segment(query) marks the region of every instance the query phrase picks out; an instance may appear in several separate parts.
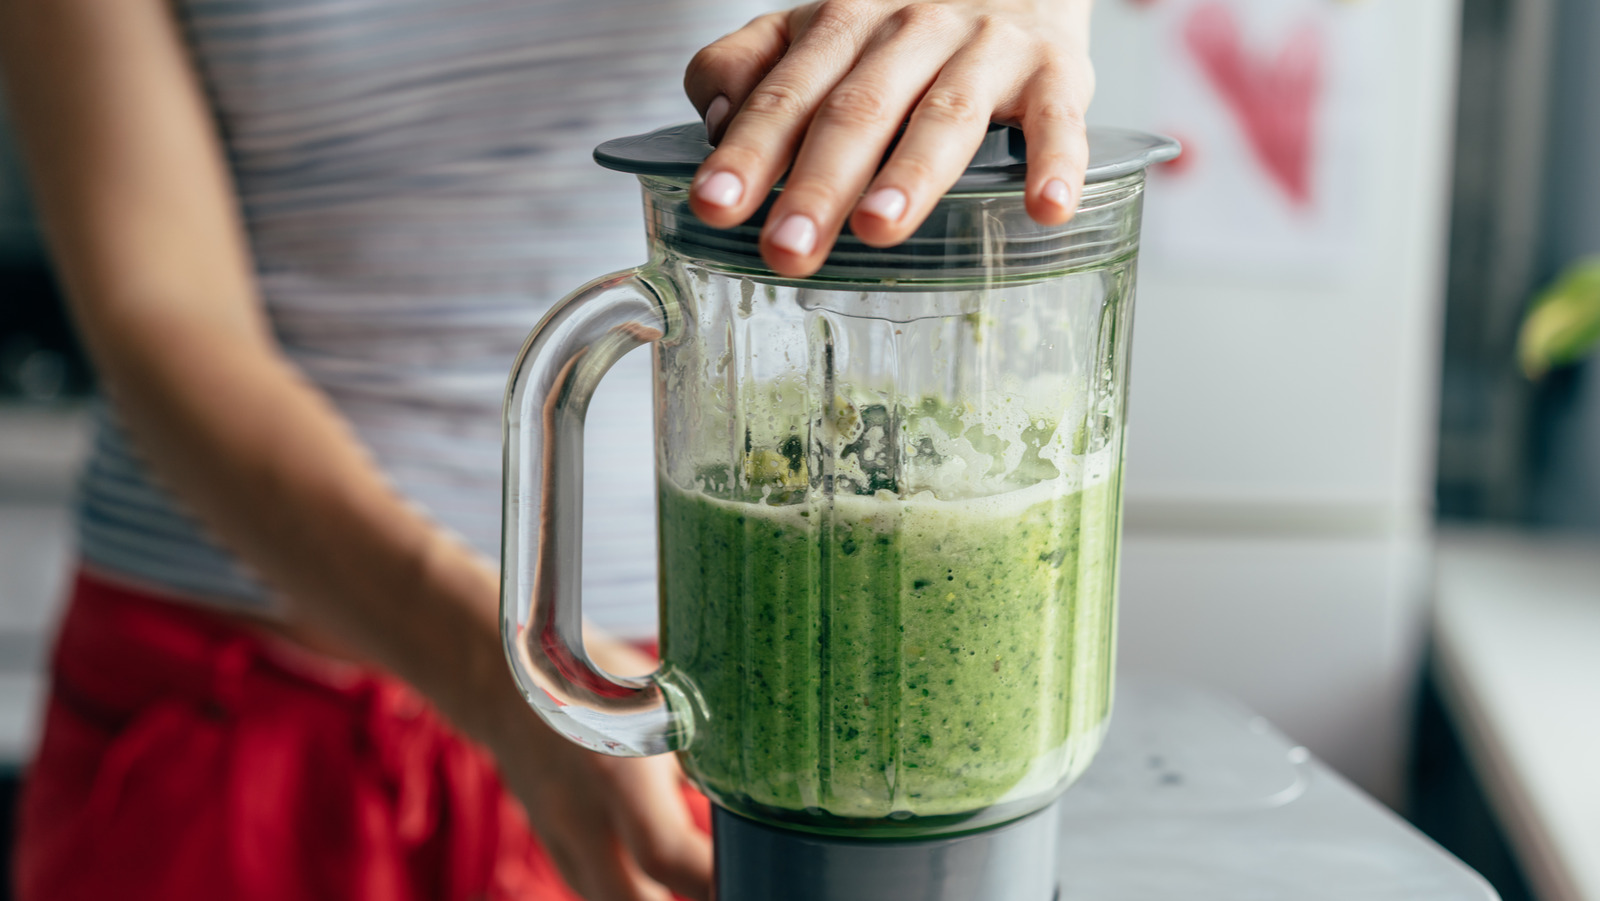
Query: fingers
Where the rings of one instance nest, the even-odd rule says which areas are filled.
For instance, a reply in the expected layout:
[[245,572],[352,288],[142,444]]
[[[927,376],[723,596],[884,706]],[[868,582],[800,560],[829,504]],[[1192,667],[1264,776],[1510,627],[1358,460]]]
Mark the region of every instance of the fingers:
[[588,901],[670,901],[671,894],[664,886],[648,877],[634,860],[612,825],[611,812],[601,802],[566,807],[558,816],[544,818],[537,831],[553,863],[571,888]]
[[603,757],[555,735],[528,710],[522,710],[530,722],[507,733],[507,742],[496,744],[496,757],[507,786],[522,802],[529,821],[564,880],[587,901],[670,901],[673,891],[687,898],[703,901],[710,896],[711,854],[709,840],[696,826],[680,790],[675,762],[671,758],[625,759]]
[[712,877],[712,851],[709,837],[695,826],[682,794],[674,761],[668,757],[637,762],[641,772],[624,793],[628,808],[619,812],[617,823],[622,842],[645,875],[691,901],[707,901]]
[[876,5],[866,0],[825,0],[811,11],[803,30],[777,64],[744,99],[714,150],[701,165],[690,190],[690,207],[704,222],[718,228],[730,228],[748,219],[792,160],[816,108],[855,63],[857,51],[877,26]]
[[[941,67],[967,36],[956,13],[943,6],[915,5],[903,7],[884,21],[852,71],[819,103],[783,191],[770,210],[762,236],[762,256],[779,274],[806,276],[819,268],[904,118],[938,75]],[[974,118],[980,138],[989,112],[985,110]],[[970,157],[970,153],[957,164],[956,172]]]
[[787,17],[781,13],[772,13],[758,17],[739,30],[712,43],[697,53],[686,69],[684,86],[686,94],[704,119],[711,144],[716,144],[731,112],[739,108],[751,91],[781,58],[789,43]]
[[[692,66],[685,84],[718,141],[690,186],[690,208],[711,227],[730,228],[747,220],[761,205],[792,159],[793,166],[760,235],[763,259],[776,273],[805,277],[819,269],[848,217],[856,236],[877,247],[905,241],[965,169],[991,121],[1020,122],[1030,147],[1024,197],[1029,215],[1045,225],[1064,223],[1076,209],[1088,160],[1083,116],[1094,88],[1087,50],[1088,1],[1072,0],[1029,8],[930,0],[824,0],[780,16],[763,17],[704,51]],[[910,122],[891,159],[873,176],[894,133],[910,112]]]
[[613,760],[596,758],[594,770],[559,786],[552,786],[540,811],[539,831],[557,867],[573,888],[590,901],[667,901],[673,893],[693,901],[709,901],[713,857],[709,837],[695,826],[680,789],[675,764],[671,758]]
[[[905,135],[868,189],[850,221],[853,232],[868,245],[886,247],[905,241],[962,173],[982,141],[991,119],[1012,120],[1022,124],[1028,148],[1025,200],[1030,216],[1044,225],[1062,224],[1073,216],[1089,159],[1083,113],[1092,89],[1092,77],[1070,75],[1072,63],[1047,49],[1019,69],[1014,49],[1027,43],[1012,23],[987,20],[971,42],[952,58],[913,112]],[[1026,80],[1008,81],[1031,71]]]
[[1069,221],[1077,208],[1089,159],[1087,132],[1084,116],[1093,87],[1092,72],[1085,63],[1082,73],[1072,77],[1053,70],[1043,71],[1031,81],[1023,102],[1024,111],[1022,119],[1028,151],[1025,197],[1030,217],[1043,225],[1056,225]]
[[1000,98],[1016,93],[1008,67],[997,63],[1007,52],[1007,30],[990,25],[949,61],[913,111],[904,136],[863,197],[850,221],[853,232],[865,243],[884,248],[904,241],[962,174],[984,138]]

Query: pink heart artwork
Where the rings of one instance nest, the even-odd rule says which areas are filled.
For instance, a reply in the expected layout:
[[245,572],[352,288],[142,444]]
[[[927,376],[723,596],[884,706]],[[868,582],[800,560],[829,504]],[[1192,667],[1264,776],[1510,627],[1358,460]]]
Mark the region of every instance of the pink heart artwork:
[[1252,54],[1244,47],[1237,18],[1231,8],[1220,2],[1206,2],[1195,8],[1184,26],[1184,41],[1209,81],[1237,119],[1258,161],[1295,207],[1308,207],[1312,202],[1313,122],[1323,83],[1323,35],[1311,24],[1297,30],[1272,59]]

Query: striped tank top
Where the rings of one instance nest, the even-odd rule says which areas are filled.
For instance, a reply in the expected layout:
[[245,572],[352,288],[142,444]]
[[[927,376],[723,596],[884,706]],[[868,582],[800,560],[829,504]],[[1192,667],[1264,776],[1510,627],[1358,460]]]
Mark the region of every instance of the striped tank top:
[[[774,4],[753,0],[183,0],[175,6],[226,147],[269,321],[287,356],[336,403],[398,491],[493,560],[500,551],[501,396],[516,352],[529,330],[554,301],[589,279],[646,259],[636,180],[595,166],[589,153],[605,139],[695,117],[680,88],[682,69],[695,50]],[[87,565],[188,599],[271,614],[279,605],[273,591],[224,549],[151,475],[109,406],[102,406],[78,505],[79,548]],[[589,412],[584,575],[586,610],[597,624],[627,638],[648,635],[654,624],[654,526],[648,354],[636,351],[614,369]]]

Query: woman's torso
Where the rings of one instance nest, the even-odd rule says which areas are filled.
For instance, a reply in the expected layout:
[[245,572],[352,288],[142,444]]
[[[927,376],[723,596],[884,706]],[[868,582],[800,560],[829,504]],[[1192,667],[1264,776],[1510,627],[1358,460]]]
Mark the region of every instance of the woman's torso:
[[[682,68],[694,51],[768,5],[720,0],[183,0],[177,7],[230,161],[266,308],[285,353],[337,404],[398,489],[486,555],[497,556],[500,530],[500,402],[508,370],[525,335],[552,302],[591,277],[643,261],[645,252],[636,182],[593,165],[589,152],[602,140],[694,116],[679,87]],[[271,614],[273,594],[211,540],[153,480],[107,409],[84,481],[79,520],[83,557],[95,569],[228,608]],[[641,352],[620,363],[589,416],[586,608],[598,624],[632,637],[651,630],[654,605],[654,548],[647,357]]]

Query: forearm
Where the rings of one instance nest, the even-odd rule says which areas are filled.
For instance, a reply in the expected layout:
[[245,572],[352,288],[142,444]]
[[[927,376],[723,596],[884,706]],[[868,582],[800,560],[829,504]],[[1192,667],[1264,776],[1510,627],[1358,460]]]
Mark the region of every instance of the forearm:
[[280,355],[255,296],[249,254],[233,204],[228,173],[175,26],[162,0],[52,0],[48,3],[0,0],[0,64],[50,242],[83,338],[135,441],[160,480],[232,550],[286,598],[292,625],[389,669],[424,691],[463,729],[484,738],[498,698],[515,700],[496,637],[496,576],[482,561],[447,537],[393,492],[336,410]]
[[513,700],[497,634],[498,577],[484,561],[433,524],[391,489],[336,408],[274,349],[249,342],[219,341],[213,331],[182,318],[146,314],[96,324],[117,330],[117,341],[95,347],[95,359],[133,438],[159,478],[231,549],[284,598],[290,627],[393,671],[428,695],[460,728],[486,739],[487,699]]

